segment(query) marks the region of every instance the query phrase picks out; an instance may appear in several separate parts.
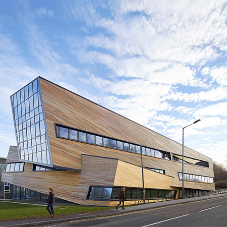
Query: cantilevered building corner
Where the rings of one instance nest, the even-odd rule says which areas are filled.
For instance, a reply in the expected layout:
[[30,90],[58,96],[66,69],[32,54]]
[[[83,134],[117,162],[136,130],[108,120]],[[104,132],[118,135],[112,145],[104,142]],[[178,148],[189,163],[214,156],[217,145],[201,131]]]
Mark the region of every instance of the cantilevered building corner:
[[141,152],[143,157],[145,194],[147,200],[162,198],[178,198],[181,194],[182,178],[184,178],[185,195],[192,196],[201,195],[214,190],[213,173],[213,164],[210,158],[185,146],[184,177],[181,172],[181,144],[174,141],[93,102],[53,83],[40,76],[11,96],[11,102],[17,142],[17,148],[10,148],[7,160],[8,165],[6,171],[3,175],[3,180],[8,183],[40,193],[47,193],[49,187],[54,187],[56,197],[79,204],[108,206],[116,203],[118,199],[117,195],[121,187],[126,187],[127,204],[142,197]]

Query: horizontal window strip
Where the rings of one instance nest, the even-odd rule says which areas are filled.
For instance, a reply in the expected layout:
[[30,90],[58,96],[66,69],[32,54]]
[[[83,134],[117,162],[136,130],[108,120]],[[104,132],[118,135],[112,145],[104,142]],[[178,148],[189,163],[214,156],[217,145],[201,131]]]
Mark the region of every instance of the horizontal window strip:
[[[137,144],[135,144],[125,141],[123,141],[105,136],[96,134],[95,133],[87,132],[69,127],[60,125],[59,124],[55,124],[56,132],[56,136],[59,138],[67,139],[79,142],[81,142],[110,148],[129,152],[134,153],[141,154],[141,146]],[[161,151],[148,147],[142,146],[142,154],[148,156],[165,159],[167,160],[171,160],[170,153],[165,151]]]
[[7,164],[5,172],[23,172],[24,170],[24,163],[20,162],[22,163],[9,163]]
[[[184,173],[184,181],[191,181],[195,182],[208,183],[214,183],[213,177],[204,176],[200,175],[191,174],[187,173]],[[179,180],[183,181],[182,180],[182,172],[180,172],[178,173],[179,177]]]

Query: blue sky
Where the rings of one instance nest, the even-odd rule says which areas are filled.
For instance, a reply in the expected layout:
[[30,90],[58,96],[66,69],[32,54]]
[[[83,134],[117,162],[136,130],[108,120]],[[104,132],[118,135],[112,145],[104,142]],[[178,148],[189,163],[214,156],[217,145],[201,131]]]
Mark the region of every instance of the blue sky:
[[212,158],[218,162],[227,163],[227,119],[227,62],[227,1],[192,1],[183,0],[167,1],[151,0],[137,1],[131,0],[117,1],[79,0],[75,1],[47,0],[20,1],[0,0],[0,143],[1,151],[0,156],[6,157],[10,145],[16,145],[10,102],[9,96],[34,78],[41,76],[73,91],[174,140],[181,142],[182,128],[200,118],[201,122],[191,126],[185,130],[185,145],[190,147]]

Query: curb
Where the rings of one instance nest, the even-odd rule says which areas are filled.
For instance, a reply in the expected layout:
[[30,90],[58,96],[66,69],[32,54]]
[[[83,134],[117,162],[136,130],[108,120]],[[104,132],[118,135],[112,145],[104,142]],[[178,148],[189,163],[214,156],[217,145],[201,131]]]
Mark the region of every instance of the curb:
[[[124,210],[123,212],[115,211],[113,210],[112,212],[100,214],[88,214],[75,217],[65,218],[57,219],[53,219],[42,221],[32,222],[22,223],[18,224],[14,223],[6,225],[4,225],[6,227],[17,227],[36,226],[51,224],[62,223],[73,221],[86,220],[103,217],[107,217],[116,216],[123,214],[127,214],[134,213],[140,211],[152,210],[153,209],[163,207],[167,207],[173,205],[189,203],[195,201],[205,201],[213,198],[226,197],[227,195],[225,194],[215,197],[202,199],[190,201],[183,201],[178,203],[170,204],[164,204],[166,205],[161,204],[155,207],[146,208],[142,208],[134,210],[128,210],[130,211]],[[0,221],[0,226],[2,226],[1,223]]]

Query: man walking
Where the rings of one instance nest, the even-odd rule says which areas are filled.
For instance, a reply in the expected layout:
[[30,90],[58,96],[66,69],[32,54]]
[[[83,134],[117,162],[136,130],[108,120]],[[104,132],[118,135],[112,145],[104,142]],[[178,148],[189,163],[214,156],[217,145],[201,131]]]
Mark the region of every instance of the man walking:
[[56,217],[54,215],[53,205],[54,201],[54,197],[53,188],[49,188],[49,192],[50,190],[49,195],[47,201],[48,204],[46,208],[50,214],[50,218]]
[[117,205],[116,210],[118,209],[118,208],[121,204],[122,201],[122,209],[124,209],[124,205],[125,195],[125,188],[121,188],[121,190],[118,196],[119,200],[119,204]]

